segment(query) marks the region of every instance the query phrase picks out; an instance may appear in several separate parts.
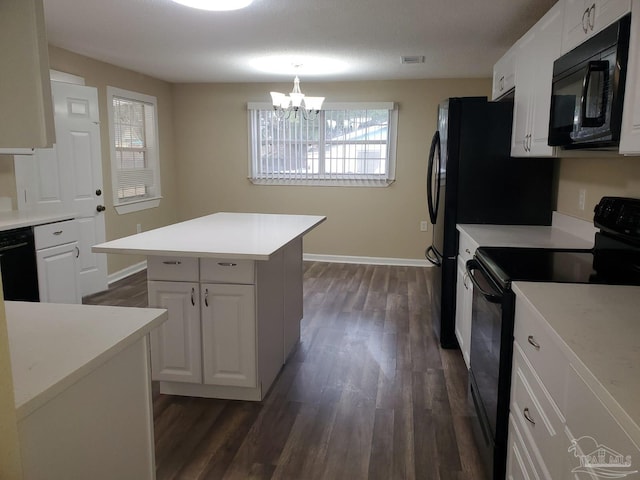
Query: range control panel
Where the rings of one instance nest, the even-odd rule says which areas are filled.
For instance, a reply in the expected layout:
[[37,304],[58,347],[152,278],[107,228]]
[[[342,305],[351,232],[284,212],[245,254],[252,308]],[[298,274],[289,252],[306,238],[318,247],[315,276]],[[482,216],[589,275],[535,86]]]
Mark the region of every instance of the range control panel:
[[621,197],[603,197],[594,210],[594,225],[604,231],[618,234],[638,240],[640,239],[640,199],[627,198]]

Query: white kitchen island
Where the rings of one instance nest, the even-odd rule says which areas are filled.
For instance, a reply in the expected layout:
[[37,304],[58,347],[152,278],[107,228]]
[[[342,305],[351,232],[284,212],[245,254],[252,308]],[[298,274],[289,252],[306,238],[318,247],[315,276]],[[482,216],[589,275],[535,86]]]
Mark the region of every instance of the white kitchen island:
[[170,394],[261,401],[299,339],[302,314],[302,237],[325,220],[325,216],[237,213],[217,213],[93,246],[93,252],[147,255],[149,306],[167,308],[170,319],[151,335],[152,378],[160,382],[160,392]]
[[155,466],[152,401],[148,343],[148,333],[167,319],[165,310],[154,309],[17,302],[6,301],[5,305],[17,419],[24,478],[32,480],[84,478],[99,479],[131,478],[148,480],[155,479]]

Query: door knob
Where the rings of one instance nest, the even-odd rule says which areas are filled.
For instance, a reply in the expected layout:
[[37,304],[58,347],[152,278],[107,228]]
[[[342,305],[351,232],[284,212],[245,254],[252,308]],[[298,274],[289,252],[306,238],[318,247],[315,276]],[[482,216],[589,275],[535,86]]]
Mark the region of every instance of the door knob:
[[106,207],[103,205],[98,205],[96,208],[97,212],[102,212],[106,210]]
[[95,192],[96,196],[101,196],[102,193],[101,189],[97,189]]

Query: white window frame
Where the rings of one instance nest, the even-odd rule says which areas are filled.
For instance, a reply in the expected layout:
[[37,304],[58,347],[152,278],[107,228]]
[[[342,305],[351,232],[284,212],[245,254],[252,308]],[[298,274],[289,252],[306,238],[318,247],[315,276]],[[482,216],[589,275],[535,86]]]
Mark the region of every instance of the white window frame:
[[[157,97],[114,87],[107,86],[107,97],[110,143],[113,203],[118,214],[124,214],[143,210],[158,207],[162,198],[161,193],[158,129],[158,118]],[[151,130],[147,136],[147,167],[153,171],[153,179],[154,195],[130,201],[123,201],[118,198],[118,173],[119,169],[116,156],[113,99],[114,97],[127,99],[143,103],[153,108],[153,124],[146,127]]]
[[386,187],[395,182],[397,133],[398,119],[398,106],[393,102],[355,102],[327,103],[323,104],[323,110],[351,110],[380,109],[389,110],[389,130],[387,148],[388,153],[387,164],[387,176],[383,179],[374,179],[356,175],[346,176],[342,178],[306,178],[302,179],[294,178],[266,178],[254,176],[254,164],[257,160],[259,153],[257,134],[257,111],[273,110],[272,104],[263,102],[249,102],[247,106],[248,110],[249,134],[249,155],[248,178],[253,184],[262,185],[282,185],[333,186]]

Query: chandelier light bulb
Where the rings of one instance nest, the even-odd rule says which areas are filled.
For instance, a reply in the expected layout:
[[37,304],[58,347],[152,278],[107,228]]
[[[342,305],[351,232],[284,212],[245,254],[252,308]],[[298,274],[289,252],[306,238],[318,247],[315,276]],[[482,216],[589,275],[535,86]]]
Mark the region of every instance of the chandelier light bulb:
[[300,109],[305,119],[311,119],[316,118],[320,111],[325,97],[307,97],[302,93],[299,85],[300,81],[297,75],[296,75],[292,92],[288,95],[278,92],[270,92],[273,106],[275,114],[280,118],[289,118],[293,111],[295,117]]

